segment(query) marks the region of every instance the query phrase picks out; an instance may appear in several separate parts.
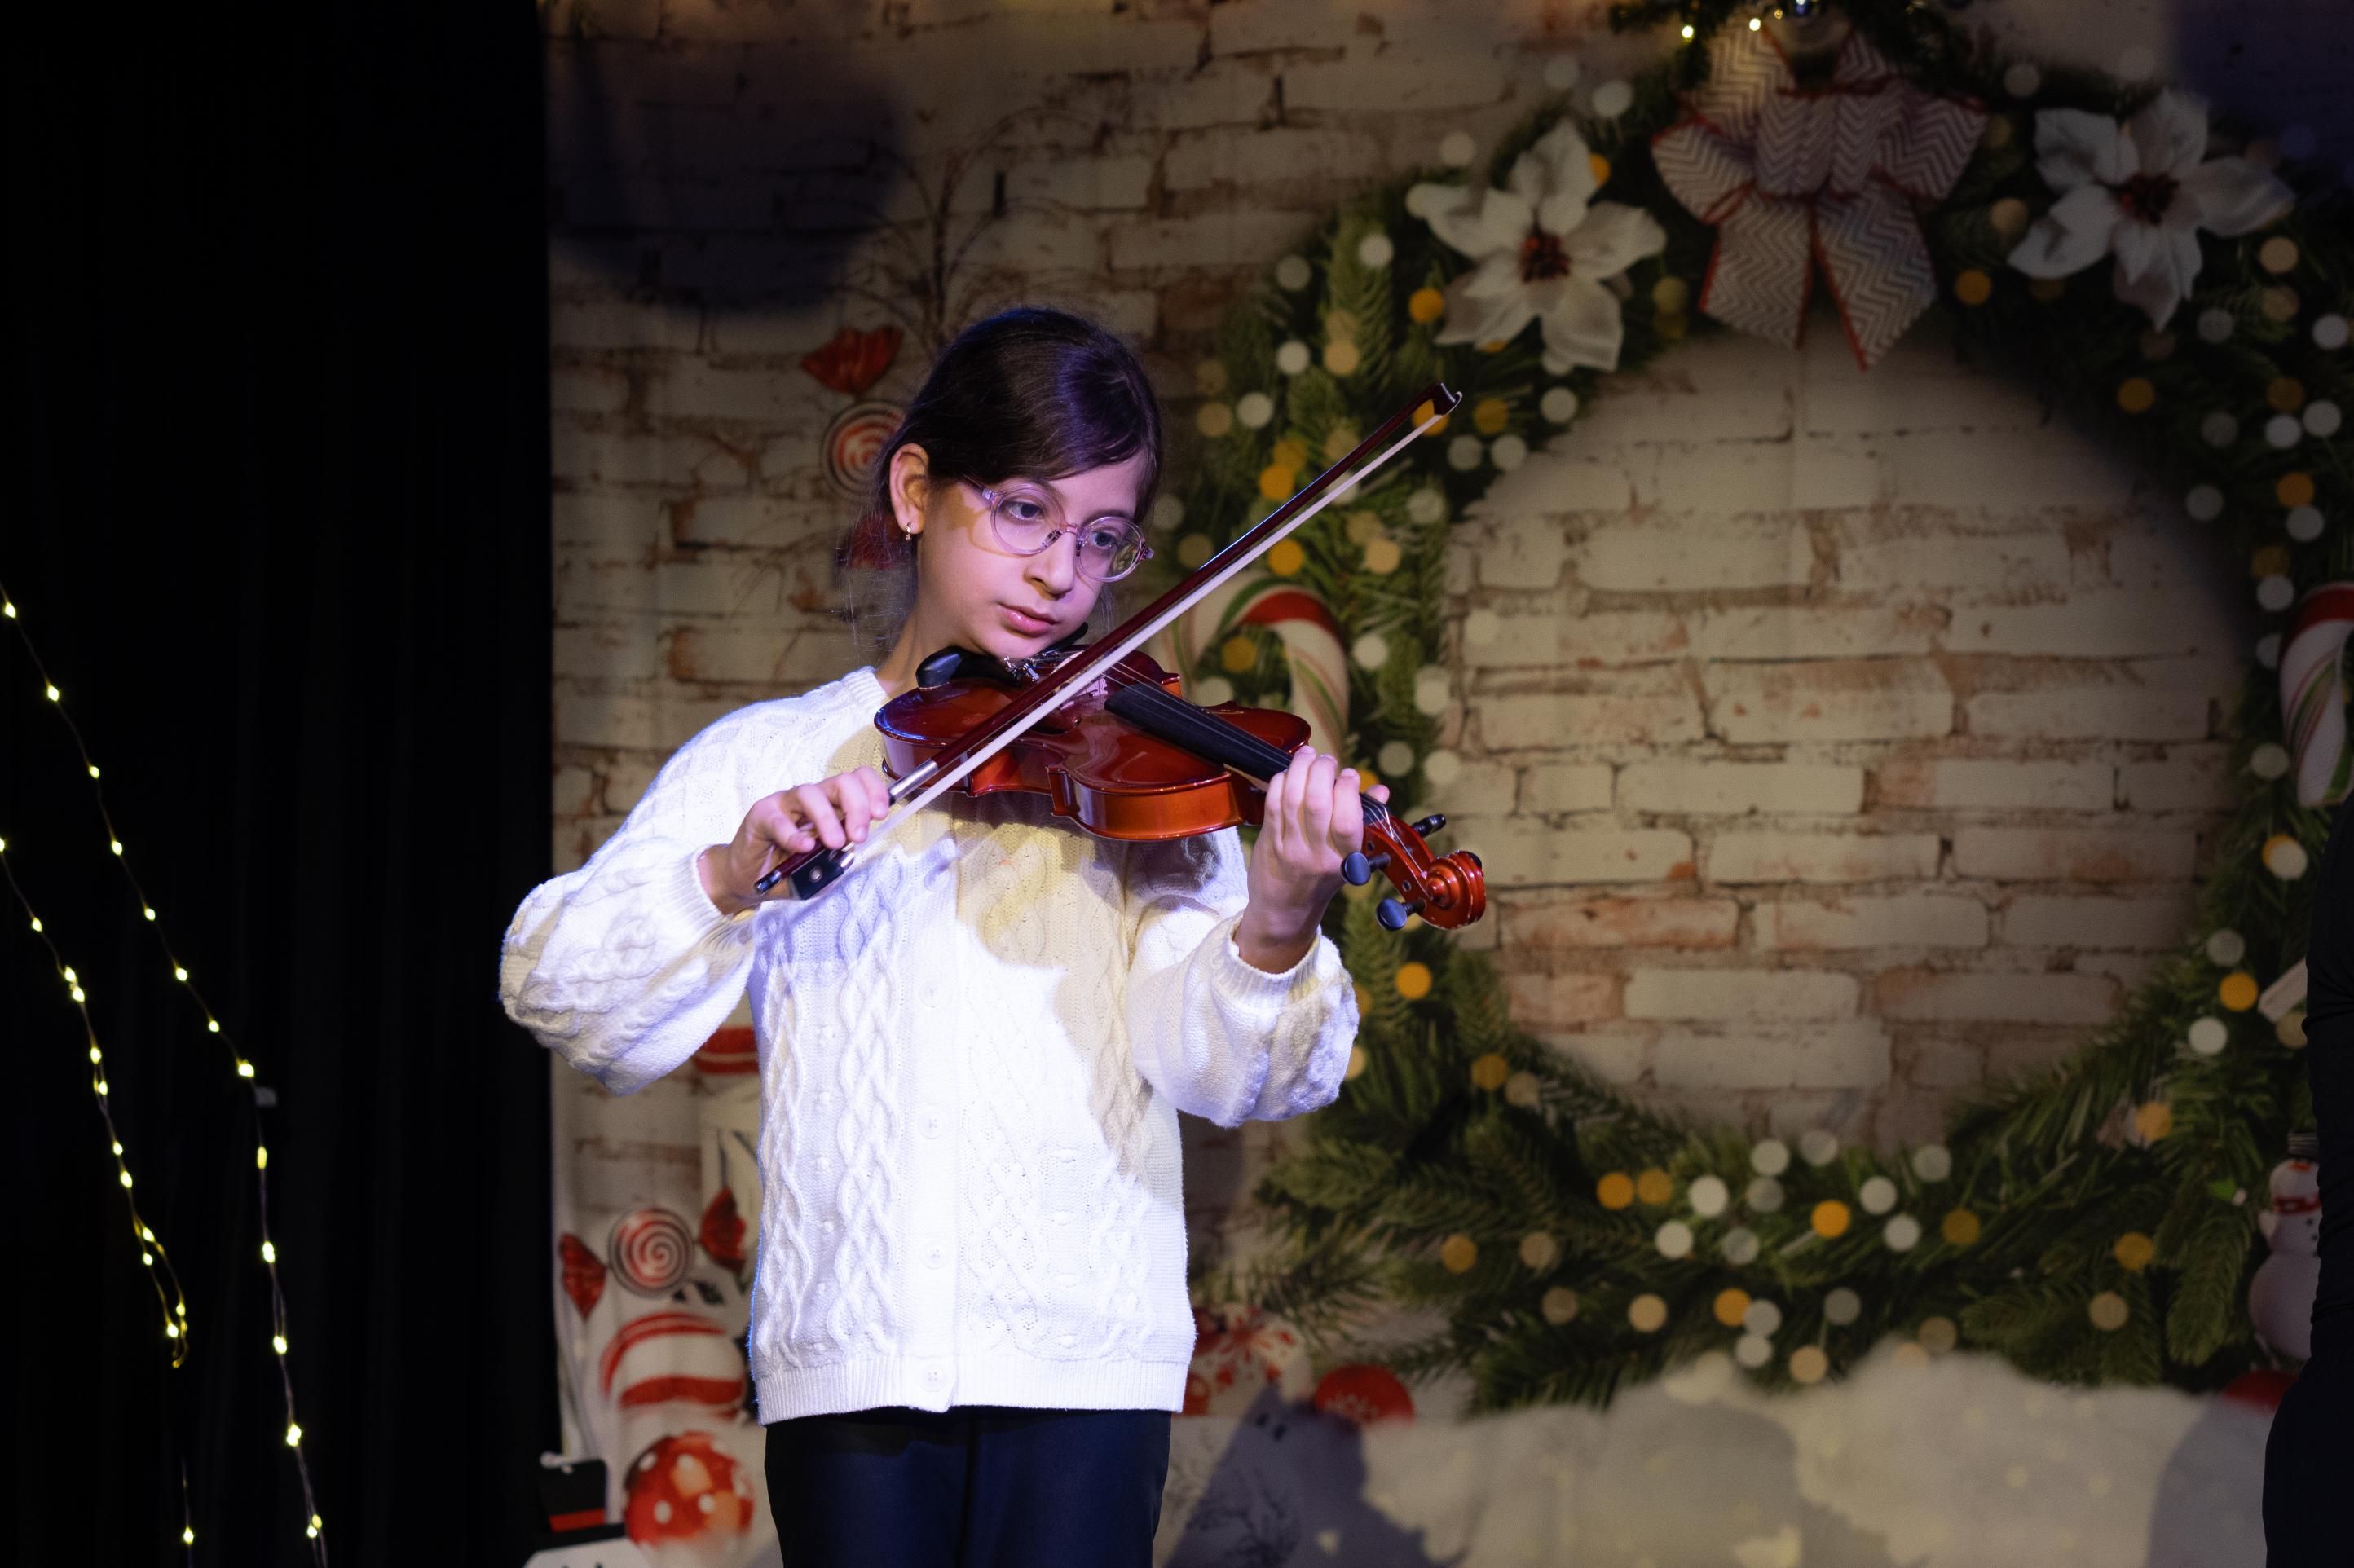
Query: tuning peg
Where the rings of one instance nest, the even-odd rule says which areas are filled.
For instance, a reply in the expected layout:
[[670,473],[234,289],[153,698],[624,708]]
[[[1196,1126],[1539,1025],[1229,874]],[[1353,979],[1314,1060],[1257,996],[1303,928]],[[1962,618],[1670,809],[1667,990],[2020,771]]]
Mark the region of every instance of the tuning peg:
[[1363,885],[1369,881],[1373,871],[1386,864],[1390,857],[1385,853],[1369,858],[1361,852],[1353,852],[1343,858],[1340,870],[1344,881],[1352,885]]
[[1403,928],[1410,916],[1419,912],[1424,906],[1419,899],[1405,904],[1393,897],[1385,897],[1378,904],[1376,912],[1378,921],[1384,928],[1394,931]]
[[1427,837],[1444,828],[1447,822],[1444,814],[1435,812],[1412,824],[1412,831],[1419,837]]

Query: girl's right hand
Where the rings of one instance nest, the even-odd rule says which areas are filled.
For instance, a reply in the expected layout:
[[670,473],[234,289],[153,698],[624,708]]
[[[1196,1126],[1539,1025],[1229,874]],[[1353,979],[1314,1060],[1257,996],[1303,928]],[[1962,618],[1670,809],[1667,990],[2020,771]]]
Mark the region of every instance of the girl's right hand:
[[864,767],[820,781],[787,789],[759,800],[749,809],[731,842],[708,846],[698,858],[697,870],[705,894],[721,912],[731,916],[778,895],[756,895],[752,887],[763,874],[786,859],[823,846],[837,849],[864,841],[870,823],[888,814],[890,804],[887,782],[875,768]]

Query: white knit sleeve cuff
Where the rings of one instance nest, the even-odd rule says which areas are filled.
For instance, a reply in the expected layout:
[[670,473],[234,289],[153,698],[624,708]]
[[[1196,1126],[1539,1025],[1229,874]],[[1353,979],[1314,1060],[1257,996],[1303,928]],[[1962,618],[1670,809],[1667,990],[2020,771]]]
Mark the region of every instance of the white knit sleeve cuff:
[[704,850],[699,848],[679,860],[672,871],[652,889],[658,919],[663,929],[673,935],[680,950],[709,939],[748,938],[751,922],[760,906],[755,906],[732,916],[722,914],[705,890],[697,865]]
[[1336,947],[1320,931],[1304,955],[1285,971],[1272,972],[1258,969],[1243,957],[1234,938],[1241,917],[1239,913],[1224,920],[1214,941],[1222,957],[1215,972],[1215,985],[1222,995],[1255,1014],[1271,1020],[1291,1001],[1310,994],[1345,974]]

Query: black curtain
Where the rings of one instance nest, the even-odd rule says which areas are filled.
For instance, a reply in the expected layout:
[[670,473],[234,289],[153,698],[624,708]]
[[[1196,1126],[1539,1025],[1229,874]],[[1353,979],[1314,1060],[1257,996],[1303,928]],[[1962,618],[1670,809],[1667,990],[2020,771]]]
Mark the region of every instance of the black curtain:
[[37,7],[12,16],[5,63],[9,225],[7,490],[0,503],[0,576],[90,744],[117,826],[169,936],[275,1106],[260,1109],[181,986],[110,853],[86,776],[9,623],[0,620],[0,827],[8,863],[86,985],[141,1208],[177,1263],[193,1325],[187,1364],[175,1372],[93,1101],[81,1028],[48,955],[0,885],[0,1068],[7,1078],[9,1340],[0,1357],[11,1435],[3,1554],[18,1563],[180,1563],[180,1463],[186,1462],[198,1564],[310,1562],[270,1336],[252,1154],[259,1118],[291,1327],[292,1384],[334,1562],[518,1563],[531,1547],[536,1455],[556,1446],[546,1057],[498,1012],[494,950],[518,898],[549,871],[550,605],[540,19],[531,4],[413,0],[357,7]]

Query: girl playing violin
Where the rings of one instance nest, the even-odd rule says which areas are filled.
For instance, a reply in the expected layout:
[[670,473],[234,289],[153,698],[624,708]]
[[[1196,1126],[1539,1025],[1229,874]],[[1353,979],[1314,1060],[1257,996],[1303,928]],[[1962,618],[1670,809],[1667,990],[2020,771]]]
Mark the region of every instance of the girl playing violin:
[[[853,553],[905,586],[904,616],[879,662],[799,696],[751,705],[712,724],[673,756],[619,831],[583,867],[536,888],[505,933],[501,986],[507,1012],[574,1066],[628,1094],[687,1061],[748,991],[760,1049],[762,1228],[748,1340],[771,1497],[786,1564],[1147,1564],[1194,1336],[1186,1283],[1178,1110],[1229,1126],[1313,1111],[1336,1097],[1358,1022],[1352,983],[1319,923],[1363,832],[1358,775],[1305,747],[1266,787],[1265,824],[1246,856],[1235,829],[1154,843],[1100,841],[1058,824],[1040,796],[947,797],[865,843],[888,807],[875,715],[942,649],[1024,659],[1074,637],[1147,552],[1140,524],[1158,484],[1161,439],[1155,396],[1131,352],[1095,324],[1056,311],[1013,310],[972,326],[945,349],[880,459]],[[862,845],[856,868],[821,897],[796,903],[754,891],[764,872],[815,846]]]

